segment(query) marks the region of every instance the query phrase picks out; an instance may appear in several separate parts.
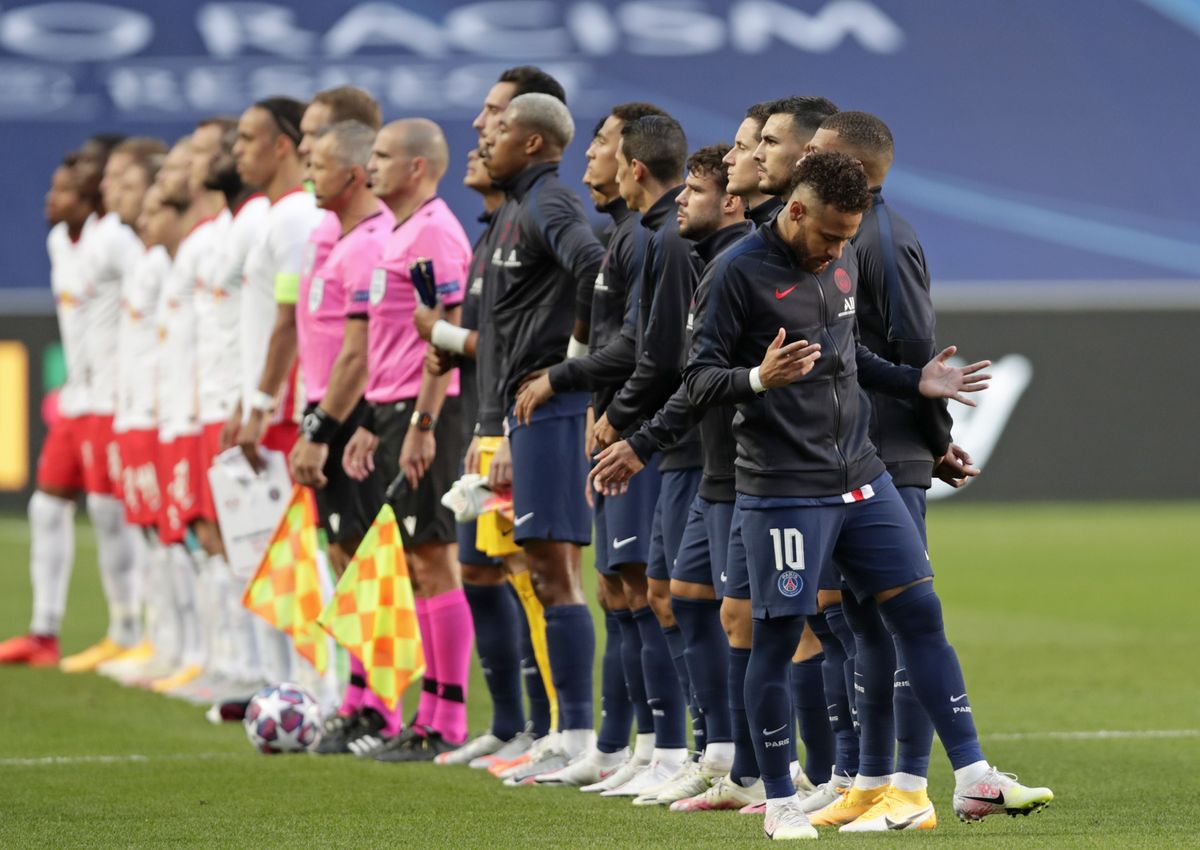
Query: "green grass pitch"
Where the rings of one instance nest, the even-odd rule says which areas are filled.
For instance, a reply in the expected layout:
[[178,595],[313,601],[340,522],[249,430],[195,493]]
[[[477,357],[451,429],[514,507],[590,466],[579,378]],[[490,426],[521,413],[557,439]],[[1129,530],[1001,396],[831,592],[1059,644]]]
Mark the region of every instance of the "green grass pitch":
[[[933,833],[857,837],[822,831],[821,843],[846,848],[900,844],[909,847],[1182,847],[1200,843],[1200,676],[1196,675],[1200,635],[1196,505],[971,506],[934,504],[930,521],[931,548],[950,633],[962,660],[988,759],[1032,783],[1053,786],[1057,799],[1046,812],[1031,818],[994,818],[968,827],[952,818],[949,769],[940,750],[935,751],[931,794],[942,822]],[[118,686],[95,675],[67,676],[53,670],[0,669],[0,848],[223,847],[618,848],[754,846],[763,842],[760,819],[731,813],[680,815],[562,789],[504,788],[495,780],[468,769],[365,763],[352,757],[265,757],[252,752],[239,725],[210,726],[194,706]],[[25,628],[29,614],[28,533],[23,517],[0,518],[0,628],[6,636]],[[77,559],[63,639],[64,651],[75,651],[99,637],[105,624],[93,543],[85,522],[79,529]],[[487,724],[487,698],[476,669],[470,698],[473,729]]]

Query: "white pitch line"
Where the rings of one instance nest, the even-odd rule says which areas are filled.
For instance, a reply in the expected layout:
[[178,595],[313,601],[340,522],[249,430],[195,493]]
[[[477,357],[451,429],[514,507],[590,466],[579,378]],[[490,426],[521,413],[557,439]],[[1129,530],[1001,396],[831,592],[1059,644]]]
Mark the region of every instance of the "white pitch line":
[[211,752],[209,753],[179,754],[169,754],[150,756],[137,754],[117,755],[54,756],[19,758],[0,758],[0,767],[13,766],[47,766],[95,763],[145,763],[157,761],[219,760],[233,758],[243,758],[252,754]]
[[1135,739],[1170,739],[1200,737],[1200,729],[1177,729],[1173,730],[1101,730],[1022,732],[984,734],[981,737],[987,740],[1084,740],[1089,741]]

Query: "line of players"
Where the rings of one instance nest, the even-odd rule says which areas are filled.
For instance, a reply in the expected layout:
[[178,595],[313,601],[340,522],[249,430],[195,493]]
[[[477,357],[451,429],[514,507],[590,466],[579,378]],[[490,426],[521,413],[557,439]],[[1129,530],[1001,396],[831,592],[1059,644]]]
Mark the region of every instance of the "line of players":
[[[957,369],[935,352],[925,259],[910,227],[881,200],[893,143],[882,121],[811,96],[751,106],[731,146],[713,145],[691,152],[679,123],[651,104],[619,104],[593,131],[584,180],[597,207],[614,220],[603,246],[556,169],[575,131],[561,85],[534,67],[501,74],[474,124],[480,135],[464,181],[483,195],[486,227],[473,249],[436,192],[449,158],[437,125],[416,118],[379,128],[378,110],[361,91],[334,89],[305,106],[279,97],[252,106],[236,124],[205,122],[170,152],[146,196],[138,228],[159,270],[126,274],[126,315],[135,301],[131,280],[157,278],[159,340],[158,456],[185,454],[192,465],[160,464],[161,552],[176,554],[172,574],[185,668],[158,684],[166,690],[196,686],[204,657],[235,659],[209,672],[231,679],[252,670],[267,679],[303,667],[268,630],[255,631],[238,605],[210,515],[187,501],[216,450],[237,441],[257,463],[257,444],[289,447],[293,477],[315,488],[331,566],[340,573],[384,498],[396,504],[414,572],[429,665],[416,721],[406,726],[370,692],[357,666],[321,747],[389,761],[424,759],[489,768],[511,784],[561,784],[685,812],[732,808],[764,813],[770,838],[815,837],[814,823],[867,832],[935,826],[925,782],[933,730],[941,736],[956,772],[955,812],[963,818],[1038,810],[1053,796],[999,773],[982,758],[956,657],[945,640],[924,543],[924,493],[934,473],[958,485],[977,471],[950,440],[945,401],[985,387],[984,363]],[[593,732],[593,628],[580,585],[580,547],[591,541],[593,517],[606,622],[601,730]],[[473,629],[494,710],[490,731],[465,743],[466,668]],[[511,509],[455,524],[438,500],[459,474],[460,517],[482,484],[512,496]],[[307,409],[299,438],[289,435],[284,388],[297,350]],[[441,306],[420,307],[410,274],[414,261],[433,258]],[[201,597],[226,619],[201,630],[177,601]],[[190,524],[207,557],[193,558],[170,535]],[[83,237],[100,222],[75,215],[61,230]],[[688,756],[685,719],[690,707],[698,758]],[[188,418],[184,371],[198,375]],[[795,717],[807,760],[796,764]],[[299,191],[306,163],[314,192]],[[206,375],[215,401],[204,415]],[[41,535],[35,523],[35,589]]]

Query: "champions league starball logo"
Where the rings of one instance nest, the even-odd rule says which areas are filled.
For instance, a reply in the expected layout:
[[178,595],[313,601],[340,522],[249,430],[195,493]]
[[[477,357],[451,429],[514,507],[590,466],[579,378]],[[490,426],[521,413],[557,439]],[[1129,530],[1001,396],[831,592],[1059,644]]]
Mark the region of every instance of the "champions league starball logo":
[[799,572],[789,570],[780,574],[777,580],[777,585],[780,593],[787,598],[792,598],[798,595],[802,590],[804,585],[803,578]]

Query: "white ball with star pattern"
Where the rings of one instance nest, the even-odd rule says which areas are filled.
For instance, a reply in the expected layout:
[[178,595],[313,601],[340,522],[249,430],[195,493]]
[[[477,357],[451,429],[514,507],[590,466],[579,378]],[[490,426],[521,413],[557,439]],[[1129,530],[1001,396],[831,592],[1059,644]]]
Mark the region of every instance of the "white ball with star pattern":
[[247,708],[244,725],[249,742],[259,751],[266,754],[308,751],[319,741],[321,729],[321,712],[318,702],[298,684],[282,683],[264,688],[254,695]]

